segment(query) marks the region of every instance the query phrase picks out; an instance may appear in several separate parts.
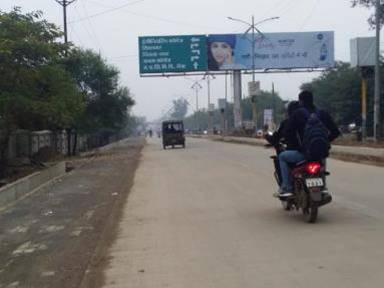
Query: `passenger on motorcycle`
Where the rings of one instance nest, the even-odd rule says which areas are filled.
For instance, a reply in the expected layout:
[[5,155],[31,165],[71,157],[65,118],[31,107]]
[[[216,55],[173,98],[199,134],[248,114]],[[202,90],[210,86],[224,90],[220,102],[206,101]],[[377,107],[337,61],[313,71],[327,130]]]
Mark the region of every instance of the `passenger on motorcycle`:
[[297,163],[306,160],[306,156],[303,145],[304,137],[304,131],[306,128],[307,122],[311,114],[316,114],[318,118],[327,130],[329,144],[340,135],[340,131],[332,118],[326,111],[316,108],[313,101],[313,94],[309,91],[305,90],[299,93],[299,102],[301,107],[293,112],[287,120],[284,129],[284,136],[286,139],[290,139],[292,145],[289,149],[279,154],[279,162],[282,179],[282,183],[278,191],[277,196],[284,197],[288,197],[292,195],[293,188],[290,177],[290,170],[289,163]]
[[[286,128],[289,118],[293,113],[297,109],[301,107],[299,101],[291,101],[285,105],[286,113],[286,117],[279,125],[277,130],[272,134],[265,134],[265,138],[271,145],[275,147],[278,156],[283,150],[297,150],[300,148],[297,137],[291,137],[285,133]],[[275,175],[279,178],[278,182],[280,185],[282,179],[281,174],[280,166],[277,158],[274,161],[275,170],[277,174]],[[275,196],[279,196],[276,191]]]
[[299,145],[297,137],[290,137],[290,135],[286,135],[285,131],[286,129],[289,118],[293,113],[296,109],[300,108],[300,104],[299,101],[292,101],[287,104],[286,105],[286,117],[280,124],[278,128],[272,135],[266,134],[265,137],[268,141],[268,142],[273,144],[274,145],[275,145],[281,142],[282,143],[286,145],[286,150],[297,150],[299,149]]

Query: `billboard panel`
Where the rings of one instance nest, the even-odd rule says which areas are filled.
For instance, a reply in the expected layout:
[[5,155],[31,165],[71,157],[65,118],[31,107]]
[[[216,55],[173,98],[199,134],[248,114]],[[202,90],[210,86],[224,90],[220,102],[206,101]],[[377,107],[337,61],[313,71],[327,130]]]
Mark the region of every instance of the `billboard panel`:
[[272,122],[273,124],[273,109],[264,109],[263,120],[263,124],[266,125],[266,124],[271,125]]
[[374,66],[376,57],[375,53],[376,43],[375,37],[360,37],[350,40],[351,62],[351,67],[365,67]]
[[249,96],[255,96],[259,94],[261,92],[260,87],[260,82],[258,81],[250,81],[252,82],[248,82],[248,90]]
[[218,99],[218,108],[221,110],[225,110],[226,108],[227,102],[225,98],[222,98]]
[[202,71],[207,71],[207,60],[206,35],[183,35],[181,36],[165,36],[139,37],[139,50],[140,74],[151,73],[185,72]]
[[[325,68],[334,66],[334,33],[330,31],[318,32],[269,33],[261,34],[255,34],[254,69],[283,69],[306,68]],[[208,69],[212,71],[223,70],[240,70],[253,68],[252,61],[252,34],[217,34],[209,35],[207,39]]]

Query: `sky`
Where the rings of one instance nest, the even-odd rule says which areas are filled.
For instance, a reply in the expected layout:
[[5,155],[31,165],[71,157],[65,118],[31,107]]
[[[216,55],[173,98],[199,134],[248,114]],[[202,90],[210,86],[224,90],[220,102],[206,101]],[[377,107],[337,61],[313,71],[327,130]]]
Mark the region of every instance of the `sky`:
[[[349,43],[350,39],[358,37],[374,36],[374,31],[369,29],[367,19],[373,11],[363,7],[351,8],[350,0],[239,0],[235,1],[213,0],[99,0],[76,0],[67,8],[68,30],[68,39],[78,46],[99,52],[107,62],[117,67],[121,72],[121,84],[129,88],[136,102],[133,112],[138,116],[144,116],[151,120],[155,120],[172,107],[172,100],[183,96],[190,104],[190,113],[195,109],[195,94],[191,87],[194,81],[202,77],[139,77],[138,36],[242,33],[247,29],[247,25],[228,20],[228,16],[250,22],[253,14],[256,22],[271,17],[280,17],[280,19],[263,23],[258,28],[263,32],[294,32],[317,31],[335,31],[335,60],[350,61],[350,52]],[[283,100],[296,99],[301,84],[312,80],[321,74],[315,72],[307,73],[268,73],[256,75],[256,80],[260,81],[262,90],[271,90],[272,84]],[[47,20],[63,27],[63,8],[54,0],[0,0],[0,10],[7,12],[15,6],[21,7],[23,12],[41,10]],[[211,101],[217,105],[217,99],[225,97],[225,76],[217,76],[211,83]],[[207,83],[201,80],[202,89],[199,92],[199,108],[207,107]],[[243,86],[243,94],[247,93],[247,82],[252,80],[250,75],[244,75],[242,80]]]

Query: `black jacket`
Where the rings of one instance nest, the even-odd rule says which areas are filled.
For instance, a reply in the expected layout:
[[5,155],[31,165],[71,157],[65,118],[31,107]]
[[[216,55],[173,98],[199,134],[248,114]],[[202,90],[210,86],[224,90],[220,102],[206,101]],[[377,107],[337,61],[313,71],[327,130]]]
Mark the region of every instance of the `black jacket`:
[[273,134],[268,141],[269,141],[274,144],[281,142],[285,144],[286,144],[286,150],[299,150],[300,148],[298,137],[294,135],[290,135],[286,132],[289,119],[284,119],[280,124],[278,128]]
[[[288,120],[284,132],[285,137],[290,138],[296,137],[301,144],[302,142],[303,136],[306,123],[307,122],[309,113],[317,112],[320,120],[323,124],[329,131],[328,138],[330,143],[335,139],[341,134],[336,124],[331,116],[325,111],[317,108],[314,106],[310,108],[303,107],[296,110],[291,116]],[[298,146],[301,148],[301,145]]]

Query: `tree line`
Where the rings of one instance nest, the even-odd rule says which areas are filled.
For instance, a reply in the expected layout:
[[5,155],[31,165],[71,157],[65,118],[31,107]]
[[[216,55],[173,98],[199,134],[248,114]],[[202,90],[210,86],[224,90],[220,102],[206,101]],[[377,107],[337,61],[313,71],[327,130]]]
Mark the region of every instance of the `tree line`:
[[62,43],[63,32],[56,26],[44,19],[42,12],[22,13],[19,7],[9,12],[0,11],[0,144],[0,162],[4,164],[6,151],[11,133],[17,129],[62,131],[66,130],[69,134],[116,133],[126,128],[130,118],[129,110],[135,104],[129,89],[119,84],[119,71],[111,65],[97,53],[77,47],[71,43]]
[[[261,93],[255,97],[257,114],[257,122],[260,129],[263,125],[264,119],[264,109],[272,109],[274,112],[275,122],[279,123],[284,117],[284,103],[287,101],[283,101],[278,92],[273,93],[269,91],[261,91]],[[199,129],[203,131],[208,129],[208,113],[204,110],[199,110],[184,119],[186,128],[192,130]],[[251,97],[246,97],[241,100],[241,105],[242,117],[244,121],[252,121],[253,117],[252,105],[252,101]],[[233,103],[228,102],[225,111],[224,109],[225,117],[229,130],[233,130],[234,126]],[[213,111],[212,122],[214,128],[220,130],[221,128],[221,112],[218,108]]]

